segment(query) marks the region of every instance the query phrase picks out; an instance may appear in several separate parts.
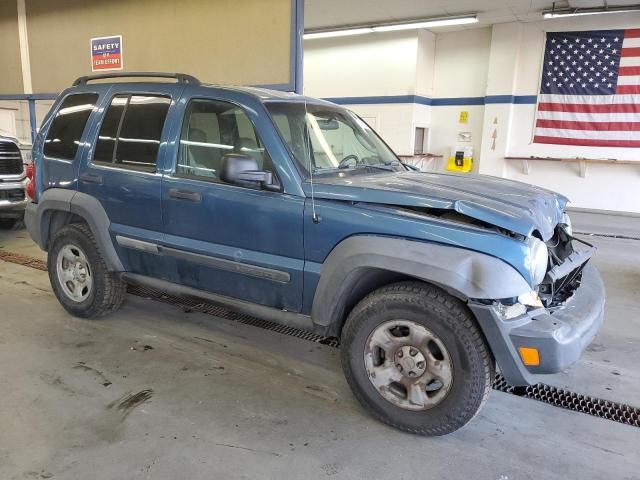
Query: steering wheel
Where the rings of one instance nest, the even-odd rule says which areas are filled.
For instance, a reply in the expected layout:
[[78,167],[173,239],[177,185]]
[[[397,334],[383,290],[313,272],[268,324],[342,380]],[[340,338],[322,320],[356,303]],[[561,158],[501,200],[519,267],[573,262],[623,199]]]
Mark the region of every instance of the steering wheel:
[[359,157],[354,154],[350,154],[345,157],[339,162],[338,168],[343,169],[348,167],[347,163],[352,160],[356,162],[354,163],[357,165],[359,161]]

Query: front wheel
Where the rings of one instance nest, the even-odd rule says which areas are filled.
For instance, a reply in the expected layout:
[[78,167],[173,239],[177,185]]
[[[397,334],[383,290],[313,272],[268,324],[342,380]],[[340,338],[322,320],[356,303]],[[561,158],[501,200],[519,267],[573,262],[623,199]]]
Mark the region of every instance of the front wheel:
[[401,282],[377,290],[361,301],[350,313],[342,333],[342,364],[347,379],[357,399],[374,417],[400,430],[430,436],[451,433],[468,423],[480,410],[490,392],[495,369],[494,361],[476,321],[462,302],[436,287],[418,282]]

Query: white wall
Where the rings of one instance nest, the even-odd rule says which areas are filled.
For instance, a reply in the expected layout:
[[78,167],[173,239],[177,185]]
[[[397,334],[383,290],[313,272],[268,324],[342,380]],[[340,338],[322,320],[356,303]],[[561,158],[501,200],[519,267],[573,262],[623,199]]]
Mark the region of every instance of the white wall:
[[434,79],[434,98],[451,97],[483,97],[486,92],[488,69],[492,32],[492,28],[480,28],[456,32],[449,32],[436,35],[435,48]]
[[418,51],[418,37],[416,32],[398,32],[381,35],[369,34],[347,37],[307,40],[304,45],[304,93],[316,97],[377,96],[384,95],[399,95],[414,94],[416,87],[416,67]]
[[413,130],[412,126],[415,108],[415,104],[384,104],[382,105],[344,105],[348,108],[360,116],[378,132],[383,136],[383,138],[395,152],[401,155],[409,155],[413,153]]

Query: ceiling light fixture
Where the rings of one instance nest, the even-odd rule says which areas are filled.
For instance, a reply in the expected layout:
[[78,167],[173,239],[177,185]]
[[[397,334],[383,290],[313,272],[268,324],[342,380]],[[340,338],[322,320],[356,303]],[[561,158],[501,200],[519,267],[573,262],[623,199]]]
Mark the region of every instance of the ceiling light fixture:
[[543,19],[549,19],[567,17],[592,15],[612,13],[618,13],[635,12],[640,11],[640,4],[616,7],[575,8],[571,8],[555,9],[555,6],[550,10],[543,11]]
[[366,34],[371,33],[406,30],[409,30],[471,24],[478,22],[477,15],[464,15],[466,16],[425,19],[399,22],[397,23],[379,24],[357,25],[341,28],[328,28],[313,30],[309,30],[304,33],[304,39],[311,39],[337,37]]

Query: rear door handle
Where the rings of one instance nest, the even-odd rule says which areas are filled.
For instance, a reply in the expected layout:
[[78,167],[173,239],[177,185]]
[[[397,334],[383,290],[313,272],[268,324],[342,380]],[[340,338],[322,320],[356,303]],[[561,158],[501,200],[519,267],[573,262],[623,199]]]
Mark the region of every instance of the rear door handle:
[[85,174],[80,175],[80,180],[87,183],[90,183],[102,185],[103,183],[103,179],[102,175],[89,173],[85,173]]
[[175,188],[169,189],[169,196],[174,199],[191,201],[197,203],[201,202],[201,194],[193,191]]

